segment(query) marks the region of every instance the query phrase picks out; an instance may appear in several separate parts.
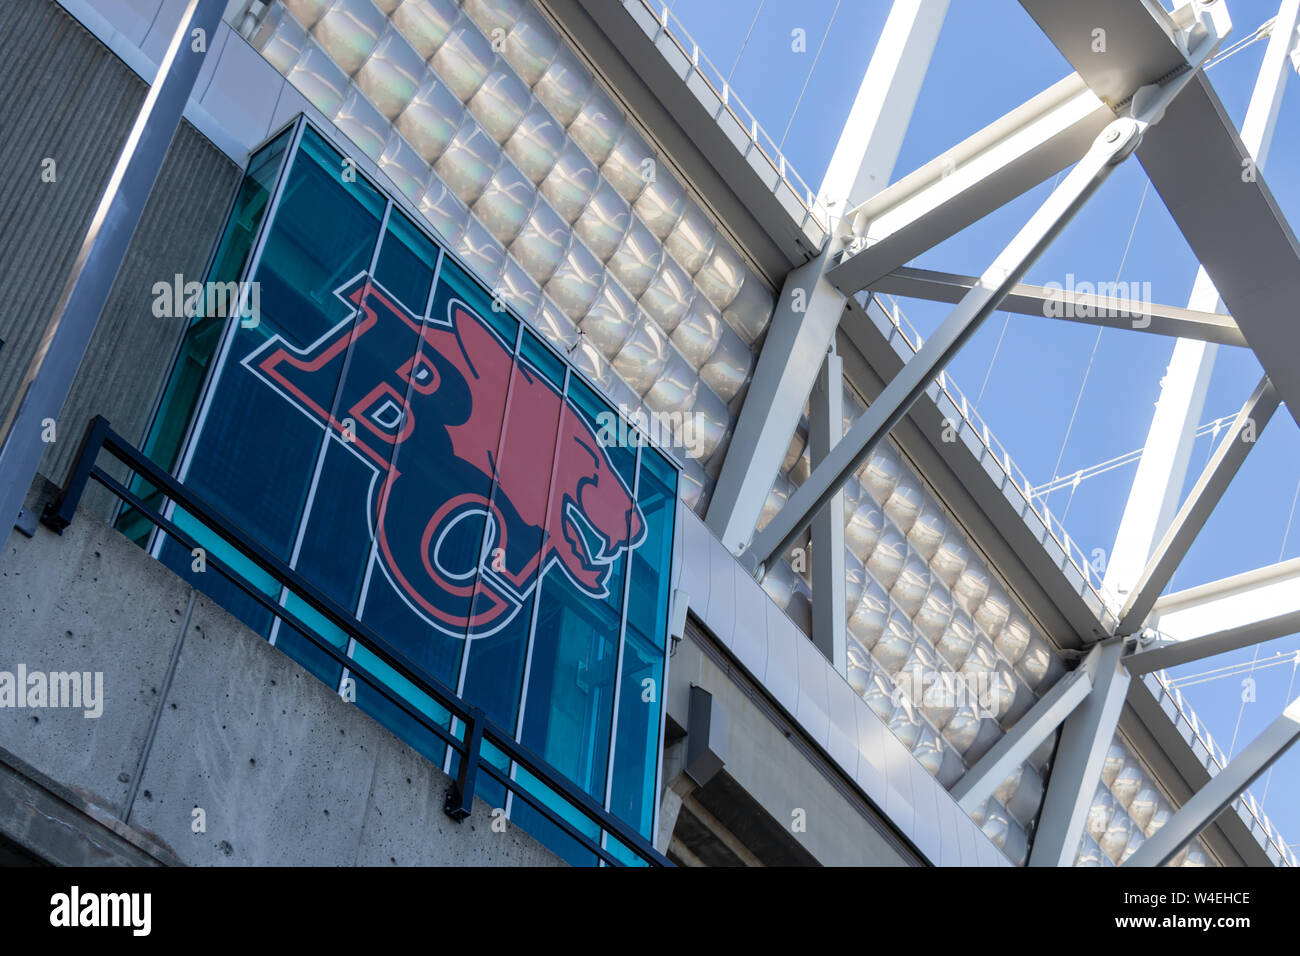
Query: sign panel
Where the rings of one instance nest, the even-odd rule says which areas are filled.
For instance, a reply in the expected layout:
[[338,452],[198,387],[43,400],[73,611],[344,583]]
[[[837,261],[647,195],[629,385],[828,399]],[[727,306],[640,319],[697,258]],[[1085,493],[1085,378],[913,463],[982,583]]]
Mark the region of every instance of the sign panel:
[[[607,427],[617,414],[602,395],[370,181],[342,176],[343,155],[304,122],[298,137],[266,147],[286,156],[272,190],[266,160],[256,155],[209,279],[256,283],[260,313],[252,319],[196,317],[149,439],[150,455],[175,464],[180,479],[390,642],[427,675],[454,690],[647,837],[653,828],[667,638],[667,615],[678,475],[670,461],[633,430]],[[343,687],[343,668],[312,639],[328,641],[436,721],[448,716],[290,592],[284,592],[213,534],[177,510],[172,520],[315,631],[299,634],[222,576],[197,569],[188,550],[166,536],[154,544],[160,558],[325,682]],[[445,763],[443,746],[375,688],[358,681],[354,702],[436,762]],[[524,801],[513,801],[511,817],[567,855],[564,836]],[[494,806],[504,806],[504,793],[484,793]]]
[[[365,506],[386,577],[408,606],[429,624],[452,637],[492,635],[514,619],[546,570],[557,567],[587,596],[606,599],[615,561],[644,538],[645,520],[597,434],[547,379],[524,363],[516,375],[513,348],[463,301],[451,298],[442,314],[423,323],[364,272],[334,291],[353,311],[313,344],[300,350],[277,334],[246,357],[243,364],[356,455],[373,473]],[[490,495],[464,490],[485,478],[493,484]],[[466,564],[467,548],[454,546],[465,537],[480,542]],[[396,446],[410,446],[397,465]],[[481,598],[470,605],[476,578]]]

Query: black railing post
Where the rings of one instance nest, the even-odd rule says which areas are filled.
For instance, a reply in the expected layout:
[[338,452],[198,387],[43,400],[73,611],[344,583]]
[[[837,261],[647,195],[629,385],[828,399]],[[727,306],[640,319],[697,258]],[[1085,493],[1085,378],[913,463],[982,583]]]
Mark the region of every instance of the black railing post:
[[110,423],[105,417],[96,415],[88,424],[71,473],[59,497],[48,505],[42,514],[42,523],[59,535],[71,523],[95,464],[98,452],[110,429]]
[[480,708],[470,707],[465,722],[464,749],[455,782],[448,791],[444,808],[446,813],[456,822],[460,822],[471,815],[476,779],[478,773],[485,716]]

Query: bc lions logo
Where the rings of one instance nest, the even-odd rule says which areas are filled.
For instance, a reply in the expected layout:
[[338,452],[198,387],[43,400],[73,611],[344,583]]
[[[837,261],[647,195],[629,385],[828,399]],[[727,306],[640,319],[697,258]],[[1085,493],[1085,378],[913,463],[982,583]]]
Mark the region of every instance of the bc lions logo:
[[277,335],[246,357],[243,364],[293,403],[372,468],[368,512],[382,568],[399,595],[428,622],[451,636],[487,637],[509,623],[550,566],[557,564],[578,588],[595,599],[607,596],[614,561],[639,545],[645,530],[644,518],[593,429],[557,391],[460,300],[451,300],[444,315],[422,323],[365,273],[335,291],[353,312],[316,342],[300,351]]

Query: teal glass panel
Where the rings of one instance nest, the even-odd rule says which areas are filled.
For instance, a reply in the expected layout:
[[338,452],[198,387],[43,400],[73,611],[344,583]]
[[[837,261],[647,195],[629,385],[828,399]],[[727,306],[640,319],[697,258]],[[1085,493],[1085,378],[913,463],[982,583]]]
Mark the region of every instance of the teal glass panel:
[[558,390],[563,390],[565,370],[564,362],[525,327],[520,346],[520,356],[524,362],[539,374]]
[[[533,836],[572,866],[595,866],[598,861],[597,856],[516,793],[512,801],[511,818]],[[515,780],[534,799],[578,832],[595,843],[599,843],[600,831],[598,826],[551,789],[522,767],[516,767]]]
[[317,489],[300,523],[296,560],[291,564],[297,572],[351,613],[356,612],[372,547],[368,505],[376,473],[355,453],[354,447],[331,437],[324,449],[324,458],[314,479]]
[[518,320],[508,313],[500,300],[494,298],[483,286],[456,263],[448,259],[443,264],[440,275],[440,289],[429,316],[439,321],[448,321],[451,302],[458,299],[496,331],[502,341],[507,343],[513,352],[518,330]]
[[283,606],[305,624],[317,640],[311,638],[282,621],[276,636],[276,646],[297,661],[306,669],[328,685],[337,686],[342,675],[342,665],[318,646],[318,641],[327,643],[342,652],[347,650],[348,638],[345,632],[332,623],[293,592],[288,592],[283,601]]
[[400,307],[377,298],[372,309],[389,331],[378,335],[367,332],[353,361],[370,369],[357,380],[375,385],[347,408],[357,424],[357,447],[395,447],[391,464],[372,498],[377,534],[377,572],[373,574],[362,618],[406,652],[425,671],[450,686],[457,687],[468,630],[477,638],[491,635],[517,618],[518,598],[504,591],[487,607],[474,605],[475,591],[488,535],[502,536],[502,511],[492,500],[493,478],[500,464],[500,440],[513,366],[514,328],[507,339],[498,332],[499,321],[473,310],[479,299],[468,294],[465,274],[444,261],[435,290],[430,318],[416,330]]
[[[422,608],[401,589],[402,579],[385,568],[388,535],[380,532],[381,502],[387,502],[387,477],[408,473],[400,488],[411,487],[425,461],[419,449],[404,455],[403,423],[413,416],[423,425],[428,413],[425,386],[416,369],[436,371],[433,364],[421,361],[430,347],[425,337],[436,330],[423,316],[438,265],[438,248],[413,230],[409,220],[394,211],[379,254],[371,304],[376,314],[399,330],[396,343],[369,332],[359,338],[348,378],[361,386],[353,391],[363,399],[375,388],[400,406],[400,417],[379,415],[375,405],[360,408],[360,446],[374,454],[355,456],[367,483],[364,494],[355,485],[349,498],[354,507],[343,523],[354,525],[363,510],[371,530],[366,536],[354,527],[351,536],[364,538],[373,556],[366,568],[365,595],[358,607],[358,617],[410,657],[428,674],[448,686],[454,686],[462,654],[463,636],[444,633],[429,622]],[[445,744],[371,686],[360,681],[357,689],[359,706],[440,765],[446,753]],[[450,715],[372,655],[364,646],[356,647],[353,658],[396,681],[402,695],[446,728]],[[336,502],[319,515],[325,527],[338,526],[341,514]],[[364,509],[355,507],[363,499]]]
[[226,230],[217,248],[209,278],[220,281],[235,280],[242,278],[246,270],[258,232],[266,215],[275,184],[281,172],[295,130],[291,126],[256,153],[252,158]]
[[630,489],[635,467],[635,455],[625,448],[600,448],[595,438],[599,416],[611,409],[587,387],[571,380],[568,407],[576,412],[574,429],[560,440],[561,465],[576,478],[564,480],[551,492],[567,503],[552,510],[548,534],[571,560],[567,573],[548,573],[543,580],[532,653],[522,741],[603,804],[616,672],[627,543],[633,512]]
[[545,536],[551,508],[557,506],[551,482],[556,451],[568,411],[559,390],[524,360],[513,364],[508,388],[506,415],[497,448],[495,474],[490,503],[492,518],[481,551],[488,558],[477,579],[472,610],[473,619],[486,621],[499,616],[501,624],[480,628],[471,638],[462,693],[482,708],[493,721],[510,730],[515,729],[536,585],[558,561]]
[[605,848],[610,854],[624,866],[635,867],[649,867],[648,863],[643,860],[628,846],[616,838],[612,833],[606,832],[605,839],[606,839]]
[[[386,694],[364,680],[357,679],[355,688],[357,706],[438,766],[442,765],[446,751],[446,744],[431,731],[390,700]],[[390,693],[395,693],[438,726],[447,727],[450,717],[448,712],[362,645],[356,645],[352,657],[387,688]]]
[[374,280],[415,317],[424,316],[438,258],[439,250],[404,214],[394,208],[391,213],[375,269]]
[[523,332],[520,355],[512,371],[507,413],[499,447],[492,501],[496,522],[483,546],[490,559],[476,586],[474,615],[487,615],[495,603],[504,600],[519,604],[508,621],[490,634],[476,636],[471,640],[462,691],[501,726],[513,730],[517,723],[529,635],[538,584],[553,567],[561,574],[564,568],[545,530],[551,510],[560,506],[552,481],[556,474],[555,451],[565,430],[566,415],[573,415],[562,398],[564,363],[527,331]]
[[273,577],[261,569],[220,536],[180,507],[175,507],[170,516],[173,523],[204,552],[200,562],[190,548],[169,536],[165,539],[163,560],[192,585],[199,588],[258,633],[268,636],[272,622],[272,615],[242,588],[216,569],[214,561],[227,567],[242,582],[275,601],[282,590]]
[[661,643],[668,629],[669,595],[677,486],[675,472],[657,473],[649,464],[658,454],[647,448],[643,455],[637,497],[639,508],[645,523],[645,533],[640,546],[633,551],[633,562],[629,592],[628,626],[640,632],[646,639]]
[[[609,809],[647,838],[652,838],[655,805],[668,620],[678,473],[657,451],[647,447],[642,451],[637,498],[646,529],[644,540],[632,554],[614,756]],[[608,849],[621,857],[627,850],[612,841]]]
[[343,157],[309,127],[303,134],[299,155],[287,181],[256,277],[261,282],[262,324],[282,336],[290,346],[304,347],[338,324],[341,304],[336,293],[357,276],[368,272],[387,201],[382,194],[361,176],[342,178]]
[[527,647],[538,582],[553,568],[564,569],[546,531],[551,510],[560,506],[553,484],[556,446],[579,422],[562,398],[564,368],[562,362],[527,331],[522,336],[520,355],[512,368],[505,419],[498,447],[491,504],[494,519],[482,548],[489,559],[476,584],[473,613],[476,618],[488,616],[501,600],[516,605],[503,625],[471,639],[462,692],[500,726],[513,730],[517,723]]
[[652,833],[663,686],[664,650],[661,642],[649,640],[629,628],[625,643],[619,707],[619,717],[610,800],[610,811],[648,837]]
[[[602,442],[602,446],[613,465],[620,481],[625,488],[630,490],[633,486],[636,463],[636,446],[638,433],[634,429],[618,427],[619,413],[582,380],[575,376],[570,381],[567,397],[570,403],[582,413],[593,433],[600,439],[603,433],[609,435],[611,427],[628,440],[613,444]],[[597,468],[604,467],[597,455]]]
[[[530,670],[522,742],[602,803],[612,714],[621,596],[617,591],[604,601],[590,600],[561,575],[547,575],[543,583]],[[621,579],[622,558],[616,569]]]
[[[345,338],[353,324],[348,303],[336,294],[349,277],[365,273],[372,259],[386,200],[362,179],[346,184],[338,175],[341,159],[310,130],[303,133],[302,149],[291,166],[254,280],[259,290],[260,311],[256,322],[232,320],[228,352],[208,391],[209,411],[195,437],[180,479],[248,534],[287,562],[291,558],[311,491],[326,430],[324,420],[338,384],[341,362],[325,360],[331,337]],[[240,597],[213,576],[196,575],[192,583],[219,601],[241,604]],[[188,556],[164,542],[159,556],[180,573],[188,575]],[[265,635],[269,625],[259,610],[245,621]]]
[[[169,472],[175,467],[180,448],[227,321],[228,315],[209,314],[205,311],[191,318],[154,418],[142,448],[146,456]],[[239,189],[229,221],[218,244],[207,279],[216,282],[241,281],[294,134],[291,127],[254,155]],[[154,525],[129,506],[124,506],[117,523],[118,530],[143,547]],[[131,482],[132,491],[156,511],[163,505],[157,490],[138,477]]]
[[401,370],[418,355],[420,329],[438,259],[438,248],[416,231],[410,220],[393,210],[382,240],[373,281],[351,282],[339,308],[360,309],[350,329],[345,348],[337,357],[340,379],[329,410],[332,427],[315,484],[326,492],[315,497],[303,519],[294,568],[355,614],[375,542],[372,519],[403,433],[402,418],[407,415],[414,383],[402,380]]

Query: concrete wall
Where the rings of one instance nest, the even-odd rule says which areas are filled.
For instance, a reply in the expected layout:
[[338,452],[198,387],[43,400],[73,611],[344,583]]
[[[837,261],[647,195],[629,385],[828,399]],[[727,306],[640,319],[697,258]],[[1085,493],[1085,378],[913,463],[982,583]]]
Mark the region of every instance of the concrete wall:
[[[103,851],[105,820],[114,834],[158,860],[197,865],[559,865],[558,859],[516,827],[493,833],[490,808],[478,800],[471,819],[456,825],[441,810],[450,779],[421,756],[106,525],[83,511],[61,537],[41,527],[31,540],[13,532],[0,559],[0,671],[101,671],[104,684],[103,716],[87,719],[80,710],[0,707],[0,767],[30,768],[7,792],[23,792],[24,813],[0,813],[0,831],[21,843],[13,831],[44,815],[49,791],[82,810],[85,862],[139,862]],[[193,832],[194,808],[205,811],[207,832]],[[75,853],[61,845],[62,862],[76,861]]]

